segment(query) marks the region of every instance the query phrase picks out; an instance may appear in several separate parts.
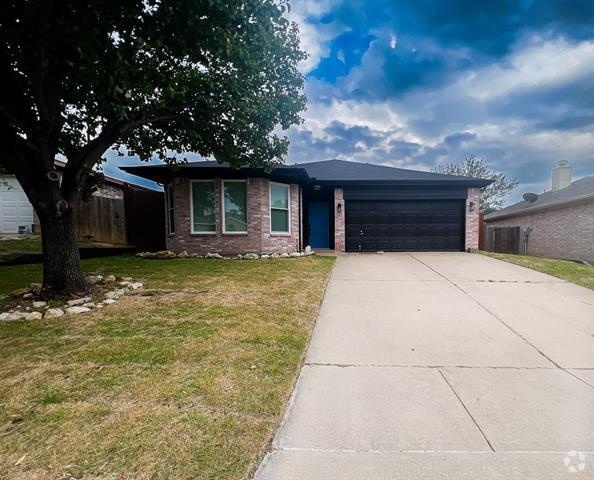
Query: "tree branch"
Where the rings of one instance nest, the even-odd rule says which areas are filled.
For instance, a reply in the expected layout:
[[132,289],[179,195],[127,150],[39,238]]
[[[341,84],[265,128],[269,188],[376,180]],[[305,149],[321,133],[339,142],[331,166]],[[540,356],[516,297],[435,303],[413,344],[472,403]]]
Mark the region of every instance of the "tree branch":
[[18,127],[24,131],[29,137],[31,133],[30,128],[20,119],[15,116],[6,106],[0,104],[0,118],[4,119],[8,124],[12,124],[13,126]]
[[80,199],[87,188],[87,183],[89,179],[89,172],[105,152],[110,147],[123,135],[131,129],[143,125],[160,121],[171,120],[181,117],[181,113],[173,113],[173,110],[181,110],[187,106],[166,107],[150,116],[146,113],[140,114],[134,119],[124,122],[113,121],[105,126],[99,135],[68,157],[62,181],[62,190],[65,197],[69,202]]

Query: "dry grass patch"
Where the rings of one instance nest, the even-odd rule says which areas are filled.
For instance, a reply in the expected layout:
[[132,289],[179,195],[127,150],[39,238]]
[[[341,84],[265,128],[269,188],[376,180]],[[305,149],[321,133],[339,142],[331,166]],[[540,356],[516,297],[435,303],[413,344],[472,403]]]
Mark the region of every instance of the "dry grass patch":
[[[87,271],[125,274],[144,282],[147,289],[180,290],[151,297],[130,296],[103,310],[76,317],[64,317],[50,321],[0,323],[0,464],[1,478],[46,478],[205,479],[243,479],[258,461],[281,418],[284,406],[299,368],[333,262],[331,257],[262,261],[180,260],[152,261],[123,256],[85,262]],[[34,272],[13,270],[18,278],[35,281]]]
[[521,255],[503,254],[488,252],[480,252],[486,255],[501,260],[528,268],[557,277],[587,288],[594,290],[594,268],[593,266],[565,260],[554,259]]

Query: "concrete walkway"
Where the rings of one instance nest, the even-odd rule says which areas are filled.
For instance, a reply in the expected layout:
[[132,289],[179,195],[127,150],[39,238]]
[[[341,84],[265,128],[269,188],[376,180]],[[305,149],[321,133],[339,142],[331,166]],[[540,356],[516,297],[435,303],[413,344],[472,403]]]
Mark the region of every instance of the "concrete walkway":
[[537,272],[483,256],[460,253],[349,254],[338,257],[303,368],[285,418],[256,476],[258,480],[444,479],[459,480],[523,480],[594,479],[594,292]]

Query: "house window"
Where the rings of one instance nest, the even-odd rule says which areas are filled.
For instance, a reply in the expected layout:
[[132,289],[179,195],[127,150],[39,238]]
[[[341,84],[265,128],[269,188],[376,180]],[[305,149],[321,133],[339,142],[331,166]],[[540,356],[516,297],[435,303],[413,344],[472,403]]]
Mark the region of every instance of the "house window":
[[223,182],[223,233],[247,233],[247,209],[246,180],[228,180]]
[[216,233],[215,200],[215,190],[213,181],[199,181],[193,180],[191,183],[192,211],[191,209],[192,233],[202,233],[209,234]]
[[289,185],[270,183],[270,219],[271,233],[290,233],[290,204]]
[[167,186],[167,210],[168,226],[168,230],[169,234],[175,234],[175,223],[174,200],[174,190],[173,186]]

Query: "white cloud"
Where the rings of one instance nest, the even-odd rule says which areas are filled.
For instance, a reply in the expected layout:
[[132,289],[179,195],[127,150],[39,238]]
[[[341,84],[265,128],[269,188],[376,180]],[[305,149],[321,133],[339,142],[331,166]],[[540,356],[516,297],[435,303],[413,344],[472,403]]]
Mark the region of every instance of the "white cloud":
[[319,23],[312,23],[308,20],[314,19],[318,19],[322,17],[331,10],[333,1],[329,0],[300,0],[295,2],[291,2],[291,10],[287,17],[290,21],[294,21],[299,25],[301,45],[301,48],[308,53],[309,57],[298,66],[303,73],[308,73],[316,68],[322,58],[328,55],[330,52],[328,44],[330,40],[334,38],[347,29],[333,22],[323,24]]
[[577,44],[572,44],[562,38],[544,42],[534,39],[526,45],[518,49],[503,63],[496,64],[481,70],[473,72],[461,80],[459,87],[464,89],[470,95],[482,100],[490,99],[521,90],[543,87],[551,87],[563,84],[573,79],[594,74],[594,41],[583,41]]

